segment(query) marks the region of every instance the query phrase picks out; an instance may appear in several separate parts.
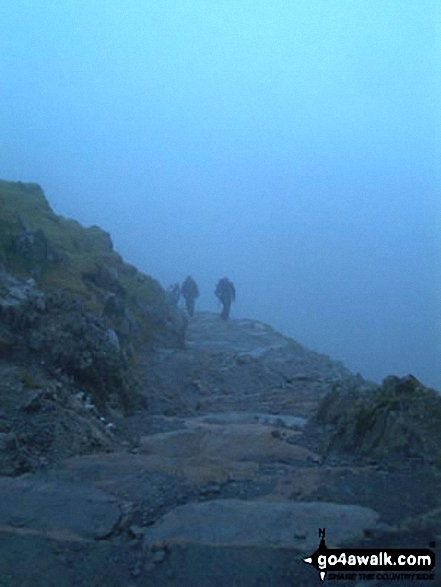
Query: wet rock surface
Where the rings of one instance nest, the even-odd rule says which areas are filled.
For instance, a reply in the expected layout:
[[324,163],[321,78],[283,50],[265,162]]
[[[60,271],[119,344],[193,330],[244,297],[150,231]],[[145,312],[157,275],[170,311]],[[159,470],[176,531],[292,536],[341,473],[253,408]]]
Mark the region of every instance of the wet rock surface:
[[[35,444],[44,440],[44,422],[61,449],[63,422],[61,407],[86,420],[104,444],[91,454],[67,453],[26,475],[0,478],[0,586],[166,586],[203,587],[239,585],[246,587],[273,585],[304,587],[321,584],[317,572],[302,560],[318,547],[318,527],[326,527],[328,546],[397,547],[427,548],[430,542],[441,543],[440,475],[436,464],[404,457],[392,464],[379,453],[351,450],[346,440],[338,445],[340,419],[321,421],[315,414],[340,414],[335,394],[377,394],[376,387],[323,355],[313,353],[262,324],[249,320],[223,322],[213,314],[197,314],[188,326],[187,349],[167,348],[145,351],[140,365],[145,391],[145,408],[128,418],[112,410],[103,422],[84,397],[66,393],[65,382],[56,387],[37,370],[29,375],[41,384],[35,388],[22,384],[19,395],[11,393],[8,384],[16,384],[20,371],[4,373],[4,412],[0,413],[0,446],[7,452],[17,450],[16,435],[22,424],[9,418],[10,410],[32,424]],[[343,587],[363,583],[339,581]],[[382,436],[385,447],[389,437],[387,432]]]

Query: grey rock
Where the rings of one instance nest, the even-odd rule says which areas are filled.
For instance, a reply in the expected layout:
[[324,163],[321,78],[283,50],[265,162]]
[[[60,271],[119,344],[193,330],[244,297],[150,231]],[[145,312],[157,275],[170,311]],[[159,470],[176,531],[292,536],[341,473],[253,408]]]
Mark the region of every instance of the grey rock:
[[305,551],[317,548],[317,528],[325,526],[335,546],[345,541],[363,538],[366,529],[375,527],[380,517],[374,510],[356,505],[344,505],[333,503],[309,502],[253,502],[230,499],[226,499],[179,506],[167,514],[152,527],[145,530],[144,546],[160,541],[175,540],[192,543],[219,545],[241,546],[274,545],[290,547]]
[[15,434],[10,432],[11,433],[0,433],[0,453],[4,451],[8,451],[12,448],[14,448],[17,442],[16,436]]
[[30,413],[34,413],[41,409],[43,405],[44,400],[47,399],[48,395],[45,390],[39,390],[32,393],[31,397],[23,404],[22,409],[26,412]]
[[17,526],[40,531],[66,531],[78,536],[91,539],[100,539],[108,536],[117,525],[120,518],[120,512],[118,506],[111,498],[101,491],[92,487],[72,483],[57,481],[52,482],[27,478],[0,478],[0,492],[2,496],[0,503],[0,527]]
[[161,549],[162,550],[157,550],[153,555],[153,562],[156,564],[162,563],[165,560],[166,554],[165,550]]
[[129,530],[129,531],[133,536],[134,537],[138,539],[143,537],[144,533],[144,528],[140,526],[135,525],[130,525]]
[[118,336],[114,330],[112,329],[108,329],[107,332],[108,340],[110,344],[114,349],[116,353],[120,353],[121,351],[121,347]]

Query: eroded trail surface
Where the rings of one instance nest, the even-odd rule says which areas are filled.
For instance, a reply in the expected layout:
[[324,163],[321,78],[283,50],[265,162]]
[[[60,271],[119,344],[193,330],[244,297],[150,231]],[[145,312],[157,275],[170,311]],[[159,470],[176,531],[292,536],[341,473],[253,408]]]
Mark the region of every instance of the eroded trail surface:
[[[0,478],[0,586],[174,586],[181,587],[272,586],[308,587],[321,584],[317,571],[302,561],[318,547],[318,528],[326,528],[328,547],[340,545],[373,547],[402,545],[426,548],[429,538],[421,516],[432,516],[439,505],[438,480],[430,470],[390,469],[346,459],[325,459],[318,453],[322,432],[309,421],[322,396],[333,387],[368,385],[328,357],[314,353],[260,323],[250,320],[234,320],[224,324],[216,315],[197,314],[189,326],[187,350],[160,349],[143,357],[147,409],[115,425],[125,439],[118,452],[70,458],[51,470],[17,478]],[[366,585],[357,579],[338,585]]]
[[149,401],[150,412],[174,415],[235,411],[258,412],[270,414],[284,414],[308,417],[316,407],[318,399],[337,382],[347,382],[354,378],[343,365],[332,360],[327,356],[312,352],[291,339],[284,337],[267,325],[251,320],[238,320],[223,322],[217,315],[202,312],[189,323],[186,351],[160,350],[146,358],[147,374],[146,384]]

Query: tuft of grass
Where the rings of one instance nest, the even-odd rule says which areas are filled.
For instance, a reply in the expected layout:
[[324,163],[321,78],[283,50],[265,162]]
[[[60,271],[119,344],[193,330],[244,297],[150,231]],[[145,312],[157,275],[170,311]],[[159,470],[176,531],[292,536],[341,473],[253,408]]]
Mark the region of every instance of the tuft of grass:
[[28,373],[24,373],[22,377],[22,382],[23,386],[27,389],[34,389],[38,387],[38,385],[31,375]]

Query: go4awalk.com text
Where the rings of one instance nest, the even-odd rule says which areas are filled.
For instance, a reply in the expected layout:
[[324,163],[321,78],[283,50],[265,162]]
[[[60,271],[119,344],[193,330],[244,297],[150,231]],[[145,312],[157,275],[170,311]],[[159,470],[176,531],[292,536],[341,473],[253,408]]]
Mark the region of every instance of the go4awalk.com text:
[[321,580],[358,580],[367,581],[372,580],[403,581],[433,581],[435,577],[435,554],[432,550],[419,548],[411,549],[389,549],[385,548],[369,549],[328,549],[325,540],[325,529],[319,529],[319,535],[321,539],[318,549],[310,556],[304,559],[306,563],[310,564],[318,570]]

